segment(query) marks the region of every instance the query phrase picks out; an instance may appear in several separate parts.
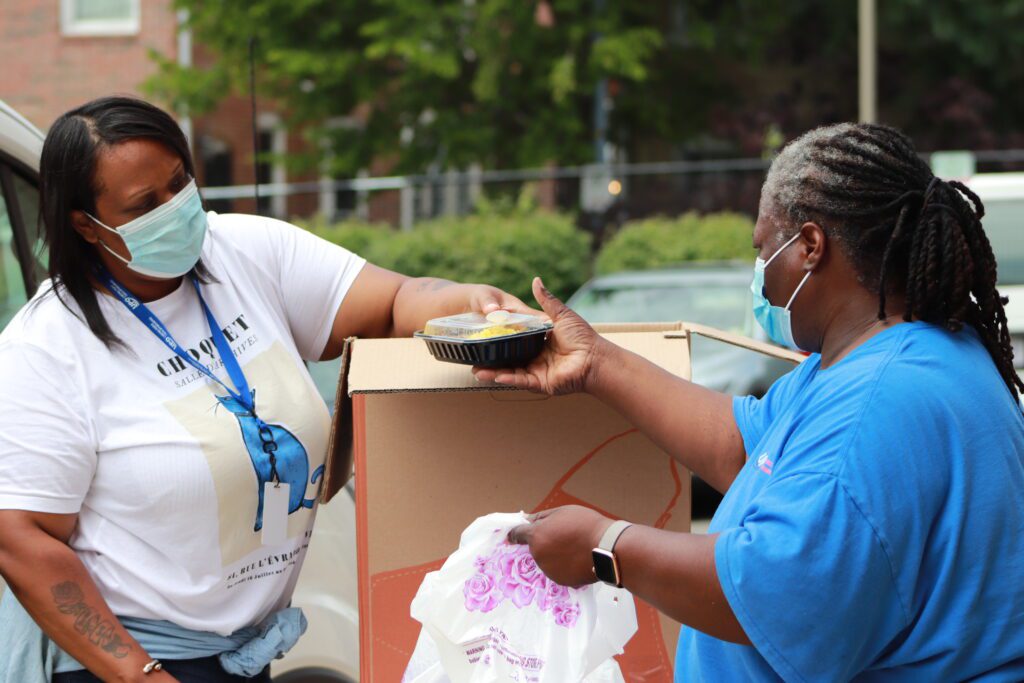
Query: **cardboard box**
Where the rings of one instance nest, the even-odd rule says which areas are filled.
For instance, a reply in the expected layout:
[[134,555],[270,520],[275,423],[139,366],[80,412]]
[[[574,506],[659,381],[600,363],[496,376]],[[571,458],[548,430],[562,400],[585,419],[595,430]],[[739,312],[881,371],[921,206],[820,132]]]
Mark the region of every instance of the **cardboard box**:
[[[321,499],[328,502],[355,469],[359,588],[361,680],[392,683],[400,681],[421,627],[409,615],[409,605],[426,573],[436,570],[457,547],[462,530],[476,518],[492,512],[535,511],[573,503],[591,506],[607,515],[674,531],[690,530],[690,473],[613,411],[586,394],[553,398],[476,382],[468,367],[436,362],[419,339],[351,340],[344,352],[327,472]],[[798,362],[802,356],[696,324],[605,325],[598,330],[612,341],[643,356],[680,377],[690,377],[690,339],[693,332]],[[637,599],[639,630],[619,659],[626,681],[670,681],[679,625]]]

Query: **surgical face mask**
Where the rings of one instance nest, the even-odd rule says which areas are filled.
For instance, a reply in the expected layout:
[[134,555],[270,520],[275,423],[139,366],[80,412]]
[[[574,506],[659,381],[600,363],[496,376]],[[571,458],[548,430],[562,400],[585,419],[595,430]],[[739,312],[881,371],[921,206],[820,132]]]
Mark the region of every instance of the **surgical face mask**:
[[189,272],[199,260],[207,229],[207,219],[200,200],[196,184],[194,180],[167,202],[139,217],[115,229],[103,223],[90,214],[86,213],[96,224],[122,237],[132,259],[126,260],[101,241],[103,247],[137,273],[156,278],[174,278]]
[[790,309],[797,295],[810,276],[812,271],[808,271],[793,293],[785,307],[773,306],[767,298],[764,291],[764,275],[766,267],[784,250],[794,242],[799,236],[799,232],[775,252],[767,261],[759,258],[755,261],[754,277],[751,287],[753,298],[753,312],[756,319],[771,340],[779,344],[795,350],[800,350],[793,337]]

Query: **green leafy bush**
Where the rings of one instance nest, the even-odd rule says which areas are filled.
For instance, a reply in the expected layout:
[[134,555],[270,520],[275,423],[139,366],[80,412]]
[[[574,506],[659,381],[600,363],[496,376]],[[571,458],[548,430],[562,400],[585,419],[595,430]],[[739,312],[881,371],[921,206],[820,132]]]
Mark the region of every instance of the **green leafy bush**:
[[387,227],[349,222],[332,225],[308,223],[304,227],[367,258],[371,263],[411,276],[432,276],[460,281],[493,284],[532,304],[531,283],[535,275],[542,276],[547,286],[558,295],[567,297],[586,281],[590,272],[590,237],[575,227],[572,217],[566,214],[504,207],[503,211],[492,209],[470,216],[440,218],[419,224],[411,232],[399,232]]
[[[532,304],[531,283],[534,275],[541,275],[550,289],[560,297],[569,297],[590,275],[590,236],[576,228],[570,215],[539,210],[521,196],[518,200],[507,198],[482,202],[478,213],[461,217],[444,217],[417,224],[414,230],[402,233],[385,224],[371,224],[353,221],[331,224],[318,220],[299,222],[303,227],[368,259],[372,263],[413,277],[428,276],[496,285]],[[753,259],[751,244],[753,222],[743,214],[721,213],[702,216],[692,213],[674,219],[656,218],[626,224],[606,243],[597,258],[596,269],[600,274],[629,270],[644,270],[696,260]]]
[[643,270],[667,266],[688,261],[753,259],[752,239],[753,223],[750,218],[743,214],[723,212],[701,216],[695,213],[689,213],[674,219],[662,217],[627,223],[605,243],[596,260],[596,271],[601,274],[630,270]]
[[337,244],[359,255],[364,256],[373,249],[374,244],[394,238],[397,233],[386,223],[369,223],[353,220],[330,224],[319,217],[309,221],[298,220],[294,223],[333,243]]

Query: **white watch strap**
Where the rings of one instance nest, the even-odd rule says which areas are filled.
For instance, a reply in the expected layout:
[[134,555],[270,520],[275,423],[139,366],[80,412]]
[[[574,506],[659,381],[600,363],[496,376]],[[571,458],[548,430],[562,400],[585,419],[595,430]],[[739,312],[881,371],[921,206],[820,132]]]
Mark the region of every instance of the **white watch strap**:
[[602,537],[598,546],[602,550],[609,552],[613,552],[616,543],[623,532],[633,524],[624,520],[620,520],[612,523],[605,532]]

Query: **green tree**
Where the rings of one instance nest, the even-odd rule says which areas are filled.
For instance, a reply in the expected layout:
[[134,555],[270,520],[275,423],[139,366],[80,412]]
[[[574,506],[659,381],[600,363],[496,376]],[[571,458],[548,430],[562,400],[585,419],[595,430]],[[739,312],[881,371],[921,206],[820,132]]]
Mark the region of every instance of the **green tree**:
[[[395,159],[396,171],[419,172],[432,163],[457,166],[479,161],[491,168],[533,166],[555,159],[564,164],[591,161],[593,132],[589,123],[594,86],[603,77],[623,86],[647,81],[662,43],[658,4],[587,0],[551,0],[538,10],[538,2],[517,0],[223,0],[215,3],[198,0],[178,0],[177,7],[187,10],[194,40],[218,56],[211,69],[183,68],[155,53],[161,70],[149,83],[150,92],[194,113],[209,111],[227,92],[247,90],[249,38],[256,38],[259,92],[279,101],[290,125],[303,125],[316,139],[329,141],[337,174],[350,173],[378,158]],[[324,121],[356,111],[365,123],[360,129],[324,127]],[[613,136],[623,124],[615,119]]]
[[[156,54],[162,68],[151,84],[152,93],[195,113],[210,110],[226,93],[247,91],[249,39],[256,37],[260,93],[277,99],[290,124],[301,124],[332,148],[336,175],[347,175],[379,158],[394,159],[396,172],[423,172],[429,165],[460,166],[477,161],[489,168],[534,166],[553,160],[566,165],[593,160],[592,92],[599,79],[607,79],[614,104],[608,138],[642,160],[686,154],[759,156],[813,126],[857,118],[857,3],[813,0],[642,0],[218,0],[176,0],[189,13],[194,39],[218,57],[212,70],[183,69]],[[879,118],[904,129],[925,149],[1024,145],[1024,70],[1015,67],[1024,44],[1024,1],[901,0],[879,3]],[[361,129],[322,127],[325,120],[357,111],[366,123]]]
[[[679,49],[666,52],[666,61],[643,86],[649,88],[658,137],[683,142],[710,138],[731,143],[732,149],[754,157],[775,146],[779,131],[788,139],[818,125],[857,119],[857,2],[822,2],[818,0],[679,0],[670,4],[681,9],[672,34]],[[922,150],[1024,146],[1024,71],[1015,65],[1024,46],[1024,34],[1018,29],[1024,19],[1024,0],[967,3],[962,0],[896,0],[877,3],[879,119],[907,131]]]

